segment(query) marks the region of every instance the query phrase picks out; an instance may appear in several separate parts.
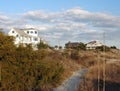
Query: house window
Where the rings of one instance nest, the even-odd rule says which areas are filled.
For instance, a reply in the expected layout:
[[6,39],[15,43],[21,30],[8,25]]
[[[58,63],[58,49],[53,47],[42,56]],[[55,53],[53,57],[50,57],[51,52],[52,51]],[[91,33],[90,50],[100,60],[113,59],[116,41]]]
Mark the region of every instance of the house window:
[[33,33],[33,31],[30,32]]
[[37,31],[35,31],[35,34],[37,34]]
[[11,32],[14,33],[14,31]]
[[38,41],[38,38],[34,38],[34,41]]
[[16,35],[16,37],[19,37],[19,35]]
[[26,32],[29,34],[29,31]]

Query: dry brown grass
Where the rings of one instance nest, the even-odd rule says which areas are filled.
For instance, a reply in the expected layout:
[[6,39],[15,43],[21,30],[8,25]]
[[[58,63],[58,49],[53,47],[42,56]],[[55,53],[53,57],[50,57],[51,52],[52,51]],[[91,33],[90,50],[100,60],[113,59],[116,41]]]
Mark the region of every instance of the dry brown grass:
[[[109,51],[111,52],[106,52],[105,56],[104,53],[99,51],[100,52],[95,51],[91,50],[93,51],[79,51],[78,56],[79,54],[79,59],[71,59],[71,52],[73,50],[70,50],[69,52],[68,50],[67,56],[66,56],[61,53],[57,52],[53,52],[53,54],[51,54],[51,57],[54,59],[58,59],[62,60],[60,61],[63,65],[65,70],[64,71],[63,76],[62,74],[63,79],[62,81],[70,77],[74,71],[76,71],[82,68],[82,67],[86,67],[90,68],[90,69],[87,75],[86,75],[84,80],[83,81],[82,85],[80,87],[79,91],[97,91],[97,86],[98,68],[97,63],[98,65],[98,60],[99,58],[100,68],[100,88],[102,88],[103,84],[103,77],[102,72],[103,74],[102,66],[104,65],[102,65],[104,58],[102,57],[106,57],[106,61],[109,61],[111,59],[119,59],[119,55],[117,50],[117,52],[111,51],[113,52]],[[118,73],[119,71],[120,65],[116,64],[118,65],[113,64],[109,64],[107,65],[106,66],[106,80],[107,86],[111,89],[109,86],[113,85],[117,88],[119,84],[119,82],[120,80],[118,79],[120,75],[119,75],[120,73]],[[106,90],[109,91],[111,90]],[[117,90],[112,90],[115,91]]]
[[[90,68],[89,71],[84,78],[84,79],[81,85],[80,86],[79,90],[77,91],[97,91],[98,87],[98,72],[100,72],[100,77],[99,81],[100,79],[99,85],[100,91],[102,91],[103,87],[103,65],[101,65],[103,64],[99,65],[99,71],[98,69],[98,65],[96,65]],[[106,91],[120,91],[120,64],[118,63],[116,64],[106,64],[106,78],[105,76],[106,82]]]
[[[80,86],[78,91],[98,91],[98,73],[99,71],[99,86],[100,90],[99,91],[104,91],[102,90],[103,88],[103,64],[104,58],[106,59],[106,63],[105,68],[106,68],[105,72],[106,70],[106,75],[105,80],[106,78],[106,91],[120,91],[120,51],[118,50],[112,50],[108,52],[107,51],[104,55],[104,52],[88,51],[84,52],[84,51],[80,53],[81,55],[82,60],[84,60],[83,63],[82,62],[80,63],[86,66],[89,67],[89,71],[84,77],[82,84]],[[90,65],[90,62],[92,62],[95,64],[91,65]],[[98,66],[98,62],[99,60],[99,64]],[[90,61],[91,59],[93,61]]]
[[[90,69],[87,75],[86,75],[84,80],[83,81],[82,85],[80,87],[79,91],[97,91],[97,86],[98,68],[97,63],[98,65],[98,60],[99,58],[100,68],[100,88],[102,88],[103,84],[103,74],[102,76],[103,71],[103,69],[102,71],[103,65],[102,65],[104,58],[102,57],[106,57],[106,61],[109,61],[111,59],[119,59],[119,55],[117,50],[117,52],[109,51],[111,52],[106,52],[105,56],[104,53],[99,51],[100,52],[93,51],[93,50],[91,51],[79,51],[79,54],[78,55],[80,56],[78,60],[77,58],[76,60],[70,58],[70,54],[71,54],[69,50],[69,54],[68,52],[67,57],[64,57],[62,53],[58,53],[58,52],[51,54],[51,57],[54,59],[59,58],[57,59],[61,59],[61,61],[60,61],[63,65],[65,70],[64,71],[63,76],[62,74],[63,80],[64,80],[71,76],[74,71],[81,69],[81,67],[86,67],[90,68]],[[120,82],[119,77],[120,75],[119,71],[120,65],[119,65],[120,63],[116,64],[118,65],[114,64],[107,64],[106,67],[106,80],[107,86],[111,89],[109,86],[113,87],[111,85],[115,85],[114,87],[118,87],[117,85],[119,85],[119,80]],[[106,90],[109,91],[111,90]]]
[[69,57],[68,58],[64,57],[62,53],[58,51],[52,51],[50,55],[51,58],[54,59],[58,59],[61,64],[63,65],[64,71],[62,75],[62,79],[61,83],[64,79],[65,80],[70,77],[73,73],[74,72],[81,69],[81,64],[80,66],[77,62],[73,60]]
[[100,60],[100,62],[101,64],[104,59],[104,56],[106,58],[106,62],[112,60],[119,60],[120,58],[120,51],[116,50],[112,50],[107,52],[104,54],[104,52],[98,51],[98,52],[94,50],[89,50],[91,51],[80,51],[79,53],[80,57],[79,60],[77,60],[78,63],[85,67],[90,67],[96,65],[98,60]]
[[64,71],[63,75],[63,79],[66,79],[74,73],[72,72],[74,72],[81,69],[81,66],[77,64],[77,63],[72,60],[68,59],[70,60],[64,60],[63,65],[65,70]]

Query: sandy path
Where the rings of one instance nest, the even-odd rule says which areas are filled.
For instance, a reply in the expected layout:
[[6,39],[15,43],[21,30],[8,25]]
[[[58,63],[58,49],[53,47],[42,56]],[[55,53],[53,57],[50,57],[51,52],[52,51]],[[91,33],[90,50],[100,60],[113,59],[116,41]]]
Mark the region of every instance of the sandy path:
[[76,72],[69,78],[62,83],[64,84],[62,84],[58,87],[53,89],[53,91],[76,91],[82,80],[83,75],[87,72],[87,69],[83,69],[81,70]]

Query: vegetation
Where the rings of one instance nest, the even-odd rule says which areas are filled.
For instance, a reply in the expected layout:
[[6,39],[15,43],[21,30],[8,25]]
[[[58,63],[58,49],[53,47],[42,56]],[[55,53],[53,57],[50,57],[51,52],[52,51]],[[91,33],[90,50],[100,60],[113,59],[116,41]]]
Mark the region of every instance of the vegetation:
[[0,32],[0,65],[1,71],[0,90],[3,91],[33,91],[31,90],[45,91],[57,84],[61,81],[61,76],[64,71],[63,65],[58,61],[60,59],[54,58],[54,59],[49,56],[50,53],[47,51],[43,49],[46,48],[46,45],[40,44],[39,47],[41,50],[34,51],[31,46],[32,45],[28,45],[25,47],[24,48],[21,44],[19,47],[15,47],[12,41],[13,41],[13,37],[10,37]]
[[[82,83],[80,86],[79,90],[77,91],[97,91],[98,89],[98,85],[99,87],[99,91],[103,91],[103,66],[102,63],[99,67],[100,67],[98,71],[98,66],[97,65],[92,67],[87,74],[86,74]],[[106,82],[105,80],[106,86],[105,84],[106,88],[105,91],[120,91],[120,71],[119,67],[120,69],[120,64],[106,64]],[[98,72],[100,72],[99,79],[99,86],[98,83]]]
[[55,49],[60,49],[58,50],[62,49],[62,46],[55,45],[54,48]]
[[[99,91],[103,91],[102,88],[103,90],[103,80],[104,82],[103,78],[104,80],[103,73],[103,69],[104,65],[103,62],[106,61],[105,66],[105,70],[106,68],[105,72],[106,76],[105,77],[106,89],[105,91],[119,91],[120,89],[120,62],[119,63],[120,58],[119,53],[118,55],[119,50],[110,50],[112,51],[108,51],[105,55],[104,53],[100,51],[96,52],[92,51],[90,52],[86,52],[88,53],[86,56],[83,52],[81,56],[83,56],[83,58],[85,61],[84,63],[84,60],[82,64],[85,65],[87,64],[88,69],[89,69],[87,73],[84,77],[82,82],[79,87],[79,90],[77,91],[98,91],[98,87],[99,87]],[[98,82],[98,73],[99,75],[99,85]],[[90,65],[92,61],[92,63],[95,63],[91,65]],[[106,58],[104,61],[104,57]],[[92,60],[91,61],[91,62],[88,61]],[[87,57],[84,57],[85,56]]]
[[82,50],[86,50],[86,44],[85,44],[81,42],[80,41],[78,48],[78,49]]
[[62,46],[59,46],[59,49],[62,49]]
[[107,46],[103,46],[105,45],[95,48],[100,51],[107,51],[105,52],[110,51],[110,48]]
[[0,32],[0,73],[1,78],[0,81],[0,90],[3,91],[48,91],[52,88],[55,87],[63,81],[61,80],[63,80],[70,76],[71,73],[72,75],[72,72],[80,68],[80,67],[76,62],[72,61],[70,55],[68,58],[62,55],[65,54],[60,52],[59,51],[52,50],[48,50],[49,47],[50,46],[42,43],[38,44],[38,50],[33,50],[31,45],[26,45],[26,47],[25,48],[22,44],[18,47],[15,46],[13,42],[13,40],[14,38],[3,34],[3,33]]
[[117,49],[117,47],[116,46],[112,46],[109,48],[113,49]]
[[80,52],[76,50],[72,50],[71,53],[70,57],[71,55],[71,59],[75,60],[79,60],[80,56],[79,53]]
[[[3,91],[50,91],[50,89],[58,85],[62,80],[67,78],[76,70],[80,69],[82,64],[82,67],[89,68],[89,72],[85,76],[81,86],[80,84],[80,86],[79,91],[96,91],[97,87],[97,81],[98,74],[97,76],[98,70],[98,58],[100,58],[100,68],[99,66],[100,72],[100,83],[99,88],[100,86],[100,91],[102,91],[103,85],[103,74],[102,76],[103,71],[102,67],[103,57],[106,57],[106,62],[107,62],[111,59],[120,59],[115,55],[118,55],[118,51],[114,50],[116,48],[111,48],[114,49],[110,51],[110,48],[106,46],[98,47],[97,50],[92,50],[84,51],[86,50],[85,46],[87,45],[80,43],[79,47],[71,49],[66,49],[63,51],[55,50],[51,47],[49,45],[45,44],[42,42],[37,45],[38,49],[39,50],[33,50],[31,45],[26,45],[26,47],[25,48],[22,44],[18,47],[14,46],[13,39],[15,38],[2,34],[4,33],[0,32],[0,77],[1,75],[0,82],[0,90]],[[119,67],[120,69],[120,63],[118,64],[106,64],[106,91],[119,91],[120,87],[120,81],[119,76],[120,78],[120,72]],[[63,47],[58,47],[56,44],[55,48],[60,49]],[[108,54],[103,53],[104,49],[106,49],[107,53]],[[48,50],[48,49],[52,49],[53,50]]]
[[[69,49],[82,50],[84,50],[85,52],[86,48],[86,44],[85,44],[81,42],[79,43],[72,43],[74,44],[71,43],[69,47],[67,46],[64,48]],[[69,45],[69,44],[68,43],[68,45]]]
[[50,47],[49,45],[44,43],[45,42],[40,42],[37,46],[38,49],[46,49]]
[[58,45],[55,45],[55,49],[58,49]]

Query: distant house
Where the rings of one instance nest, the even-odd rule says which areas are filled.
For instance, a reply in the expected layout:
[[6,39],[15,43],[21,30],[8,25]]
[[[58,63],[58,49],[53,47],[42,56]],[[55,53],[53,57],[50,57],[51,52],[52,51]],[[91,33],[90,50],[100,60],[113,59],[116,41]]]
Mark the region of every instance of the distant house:
[[0,31],[4,30],[2,29],[4,28],[0,28]]
[[86,49],[96,49],[96,47],[99,47],[103,45],[101,42],[97,41],[92,41],[86,44]]
[[36,47],[39,42],[40,44],[41,39],[38,35],[38,31],[32,28],[24,29],[20,29],[14,28],[10,30],[8,34],[10,36],[11,36],[15,37],[14,44],[17,45],[24,44],[22,45],[28,44],[32,44],[33,47]]
[[79,46],[79,43],[77,42],[69,42],[65,44],[65,47],[68,48],[75,48]]

